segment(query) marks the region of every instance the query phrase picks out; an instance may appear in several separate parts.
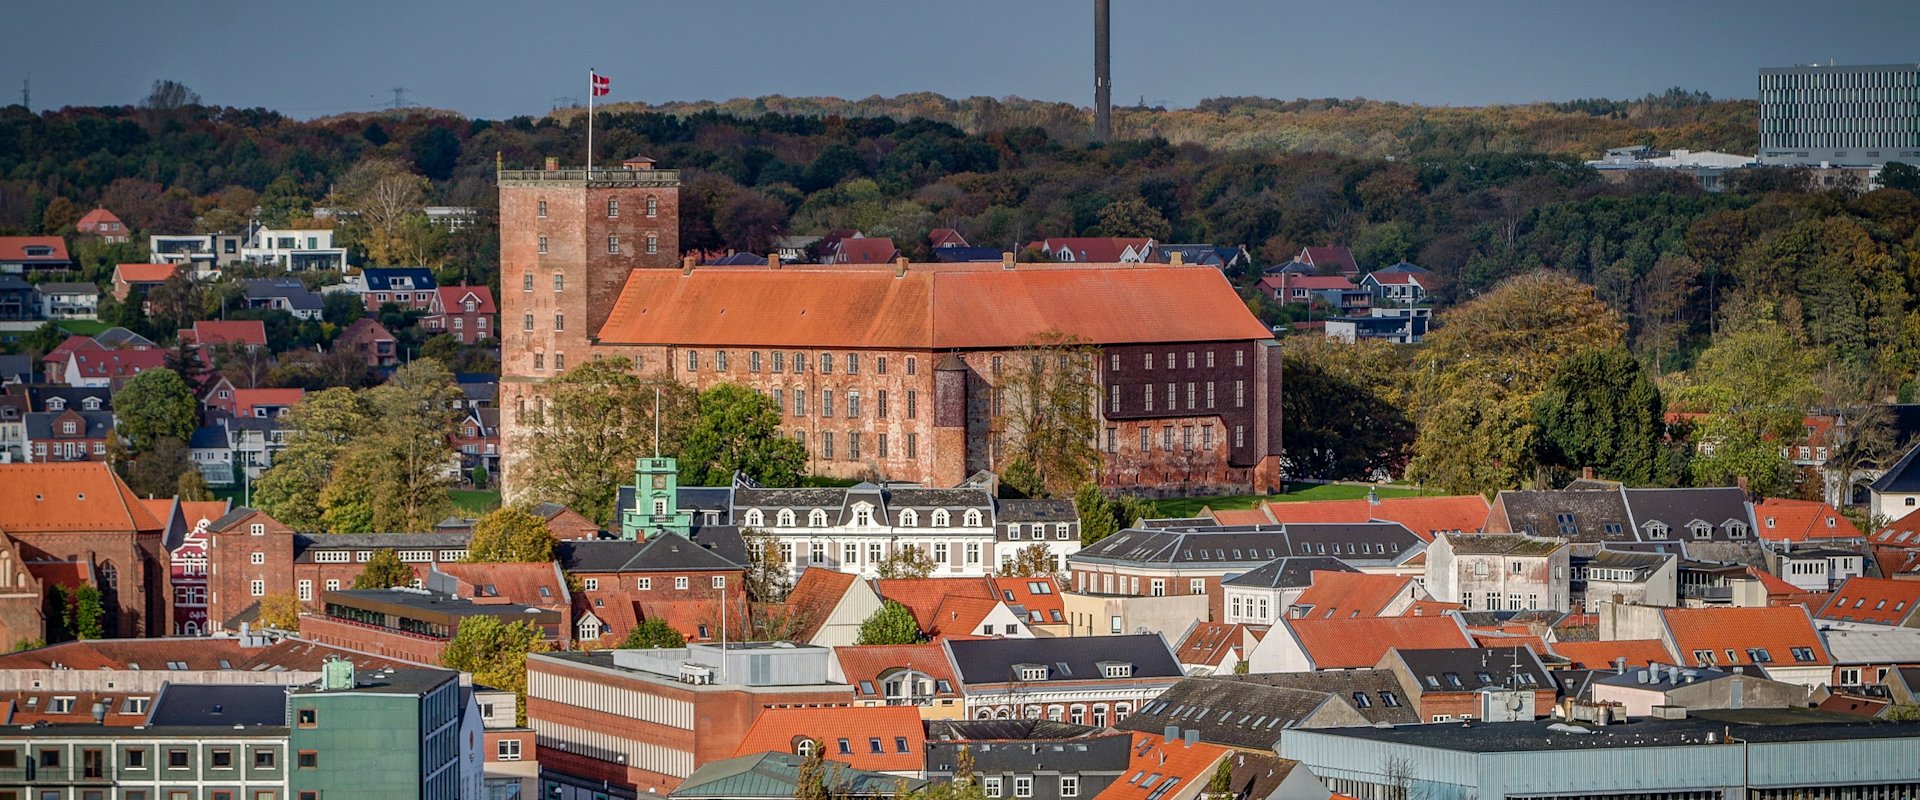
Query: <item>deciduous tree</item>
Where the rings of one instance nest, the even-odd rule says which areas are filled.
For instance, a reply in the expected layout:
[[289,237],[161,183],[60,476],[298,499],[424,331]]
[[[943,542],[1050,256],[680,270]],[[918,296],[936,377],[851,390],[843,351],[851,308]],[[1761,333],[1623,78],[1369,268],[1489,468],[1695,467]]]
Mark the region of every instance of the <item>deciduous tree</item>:
[[360,574],[356,576],[351,587],[356,590],[381,589],[399,586],[407,586],[418,577],[411,566],[401,561],[393,550],[387,549],[374,551]]
[[525,476],[520,485],[529,498],[560,503],[604,525],[614,520],[614,495],[620,485],[630,480],[636,460],[653,454],[657,401],[659,453],[677,454],[698,410],[697,397],[681,383],[637,377],[626,359],[594,359],[578,365],[546,384],[543,396],[525,400],[525,421],[534,435],[526,436],[518,474]]
[[1100,401],[1095,349],[1064,335],[1050,334],[1037,338],[1021,351],[1005,356],[996,387],[990,390],[999,394],[997,422],[1006,438],[1011,459],[1031,466],[1032,485],[1021,489],[1035,495],[1070,492],[1078,485],[1094,477],[1099,466],[1097,405]]
[[1622,347],[1578,353],[1565,361],[1533,402],[1538,461],[1543,466],[1575,471],[1591,466],[1603,477],[1639,486],[1655,484],[1665,437],[1664,405],[1659,390],[1641,368],[1640,362]]
[[684,635],[660,618],[649,618],[630,629],[621,646],[622,649],[658,649],[683,647],[687,643]]
[[115,428],[135,453],[142,452],[162,438],[171,438],[181,442],[189,441],[198,423],[198,404],[192,391],[178,373],[170,369],[158,368],[143,371],[129,379],[114,397],[114,410],[117,421]]
[[856,641],[857,645],[910,644],[920,641],[922,634],[911,610],[890,598],[861,624]]
[[1035,543],[1024,546],[1016,551],[1011,561],[1000,570],[1000,574],[1021,577],[1032,577],[1053,576],[1058,570],[1052,551],[1045,544]]
[[1802,436],[1804,416],[1819,397],[1812,378],[1817,368],[1812,354],[1799,346],[1787,331],[1767,317],[1758,315],[1730,324],[1700,356],[1679,395],[1686,409],[1707,414],[1695,430],[1695,444],[1710,444],[1691,460],[1695,485],[1729,485],[1744,477],[1753,492],[1781,497],[1791,489],[1791,469],[1781,450]]
[[770,486],[795,485],[806,468],[806,452],[798,442],[779,432],[783,411],[774,405],[771,398],[745,386],[721,382],[699,393],[696,416],[679,450],[679,475],[682,485],[703,486],[727,486],[735,473],[743,473]]
[[502,507],[486,513],[476,521],[467,550],[467,562],[549,562],[553,560],[555,540],[542,518],[518,507]]
[[896,545],[892,552],[876,565],[876,570],[879,577],[885,579],[908,578],[927,578],[937,566],[930,557],[917,546],[909,544]]
[[475,684],[513,691],[517,698],[517,716],[519,724],[525,725],[526,657],[532,653],[546,652],[550,647],[537,626],[529,621],[504,622],[495,616],[477,615],[464,618],[443,654],[442,663],[448,668],[472,674]]
[[296,633],[299,629],[300,600],[293,592],[281,592],[267,595],[261,599],[259,618],[262,625],[268,628]]

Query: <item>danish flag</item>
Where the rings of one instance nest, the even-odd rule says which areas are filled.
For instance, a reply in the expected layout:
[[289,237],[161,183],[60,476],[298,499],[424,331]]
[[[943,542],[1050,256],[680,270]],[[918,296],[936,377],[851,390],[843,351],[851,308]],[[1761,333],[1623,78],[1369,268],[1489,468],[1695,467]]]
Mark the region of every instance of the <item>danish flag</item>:
[[590,82],[592,95],[596,97],[607,95],[610,91],[610,78],[598,75],[597,72],[590,71]]

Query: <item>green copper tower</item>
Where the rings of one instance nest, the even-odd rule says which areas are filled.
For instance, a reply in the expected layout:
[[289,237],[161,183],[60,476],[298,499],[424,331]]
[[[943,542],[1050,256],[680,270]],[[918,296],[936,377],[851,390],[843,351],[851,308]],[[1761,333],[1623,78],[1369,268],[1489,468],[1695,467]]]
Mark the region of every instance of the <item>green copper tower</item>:
[[647,538],[651,532],[669,532],[684,537],[690,536],[692,513],[679,508],[677,500],[677,462],[674,458],[654,457],[637,459],[631,504],[621,507],[621,535],[623,539],[632,540]]

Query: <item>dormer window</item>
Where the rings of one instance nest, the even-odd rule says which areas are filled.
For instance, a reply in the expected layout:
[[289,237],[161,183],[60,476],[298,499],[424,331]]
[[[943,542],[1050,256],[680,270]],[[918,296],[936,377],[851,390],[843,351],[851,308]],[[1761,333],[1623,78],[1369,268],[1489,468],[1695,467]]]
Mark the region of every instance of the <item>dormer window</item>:
[[1730,538],[1739,539],[1745,538],[1747,534],[1746,526],[1742,523],[1731,523],[1726,526]]
[[1046,665],[1038,664],[1021,664],[1016,666],[1021,681],[1045,681],[1048,677],[1049,669]]
[[764,514],[761,509],[749,509],[745,516],[745,524],[750,527],[758,527],[764,525]]
[[64,411],[66,403],[63,398],[55,397],[47,400],[47,409],[50,411]]
[[906,509],[900,513],[899,520],[900,527],[918,527],[918,512],[912,509]]
[[823,528],[827,526],[827,516],[825,511],[821,509],[814,509],[809,512],[809,527],[819,528]]
[[1131,677],[1133,664],[1125,662],[1102,662],[1098,665],[1103,677],[1108,678],[1126,678]]
[[77,424],[73,421],[66,421],[62,423],[62,433],[66,435],[74,435],[77,431]]
[[1650,524],[1646,527],[1647,537],[1650,539],[1662,540],[1668,538],[1669,528],[1663,523],[1655,522]]
[[932,515],[932,526],[936,528],[942,528],[949,527],[951,522],[950,517],[950,513],[945,509],[936,509]]
[[98,411],[101,407],[101,401],[96,397],[88,397],[82,401],[83,410],[90,411]]
[[796,523],[796,517],[795,512],[791,509],[782,509],[777,513],[776,520],[777,527],[794,527]]
[[1695,522],[1689,526],[1689,529],[1695,539],[1702,540],[1711,538],[1712,531],[1712,527],[1706,523],[1702,522]]
[[864,503],[855,506],[854,511],[854,525],[859,526],[874,526],[874,510],[872,506]]
[[979,510],[975,509],[968,509],[963,516],[963,525],[966,527],[980,527],[982,523],[982,516]]

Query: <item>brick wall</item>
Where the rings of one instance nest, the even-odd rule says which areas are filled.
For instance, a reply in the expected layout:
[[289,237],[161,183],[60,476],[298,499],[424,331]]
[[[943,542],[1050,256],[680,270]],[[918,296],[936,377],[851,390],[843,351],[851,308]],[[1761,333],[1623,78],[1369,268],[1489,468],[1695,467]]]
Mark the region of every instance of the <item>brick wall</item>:
[[[107,629],[115,636],[124,638],[166,634],[169,630],[172,613],[172,601],[168,578],[169,563],[159,531],[144,534],[132,531],[58,531],[54,532],[24,532],[8,534],[16,541],[22,560],[84,561],[94,565],[100,578],[108,612]],[[107,586],[109,568],[115,577]]]
[[[266,596],[293,591],[293,530],[264,513],[255,512],[223,528],[208,532],[208,596],[207,617],[210,628],[217,630],[229,620]],[[253,594],[253,582],[260,580],[263,594]],[[263,526],[261,535],[253,535],[253,525]],[[253,563],[256,552],[263,563]]]
[[380,656],[423,664],[438,665],[447,645],[447,641],[408,635],[315,615],[302,617],[300,637],[304,640]]

